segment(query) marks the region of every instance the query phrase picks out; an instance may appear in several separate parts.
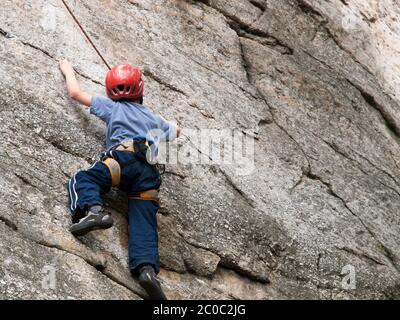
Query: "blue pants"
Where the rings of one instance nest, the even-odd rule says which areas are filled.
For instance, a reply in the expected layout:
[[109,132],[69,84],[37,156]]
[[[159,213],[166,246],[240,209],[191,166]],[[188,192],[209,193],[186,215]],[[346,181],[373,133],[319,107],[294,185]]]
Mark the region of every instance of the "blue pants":
[[[159,204],[153,201],[139,200],[130,199],[128,205],[129,237],[129,265],[132,272],[136,273],[139,266],[147,263],[153,265],[158,274],[160,266],[158,247],[158,243],[157,220],[156,215],[159,208]],[[87,170],[77,172],[68,182],[68,187],[70,202],[70,207],[73,222],[78,222],[85,214],[89,207],[103,204],[102,195],[108,192],[111,187],[111,176],[107,166],[100,162],[96,162],[92,167]],[[125,151],[113,151],[113,158],[118,161],[122,167],[119,189],[127,193],[131,193],[144,191],[152,189],[159,189],[161,182],[161,178],[157,168],[147,163],[139,160],[131,161],[136,157],[136,153]]]

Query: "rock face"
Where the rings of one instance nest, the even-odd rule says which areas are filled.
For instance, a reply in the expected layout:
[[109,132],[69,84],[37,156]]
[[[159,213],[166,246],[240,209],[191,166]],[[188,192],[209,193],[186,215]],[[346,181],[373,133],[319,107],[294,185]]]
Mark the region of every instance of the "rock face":
[[[179,299],[377,299],[400,298],[400,75],[400,9],[394,0],[349,1],[301,0],[202,0],[99,0],[77,1],[65,1],[110,65],[129,61],[142,67],[146,76],[146,105],[168,119],[176,119],[183,128],[232,128],[255,131],[255,169],[248,175],[239,175],[227,165],[167,165],[162,192],[162,207],[159,214],[160,248],[162,267],[160,277],[168,297]],[[61,0],[2,1],[0,14],[0,128],[2,140],[0,147],[0,299],[140,299],[146,296],[127,270],[127,243],[126,200],[115,190],[105,199],[116,220],[115,227],[106,231],[97,231],[77,241],[68,231],[70,222],[65,182],[76,170],[88,168],[104,147],[104,125],[68,98],[63,78],[57,67],[57,59],[68,58],[76,67],[82,86],[93,94],[104,94],[103,81],[107,68],[83,35]],[[205,156],[210,155],[184,134],[177,143]]]

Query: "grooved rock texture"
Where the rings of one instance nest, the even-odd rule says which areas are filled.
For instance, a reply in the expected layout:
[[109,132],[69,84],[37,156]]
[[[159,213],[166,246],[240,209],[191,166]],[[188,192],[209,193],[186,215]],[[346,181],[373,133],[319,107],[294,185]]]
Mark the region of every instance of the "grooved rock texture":
[[[183,299],[378,299],[400,298],[400,96],[400,13],[397,1],[283,0],[226,1],[222,0],[99,0],[77,1],[67,0],[68,5],[110,65],[127,62],[143,67],[146,77],[145,103],[154,111],[186,128],[236,129],[255,132],[255,169],[249,175],[238,175],[227,165],[167,165],[161,194],[162,204],[159,216],[160,250],[162,266],[160,277],[168,298]],[[89,167],[104,148],[104,125],[68,98],[63,77],[57,67],[58,58],[67,58],[74,64],[83,88],[93,94],[104,94],[103,81],[107,68],[85,38],[60,0],[2,1],[0,14],[0,133],[0,299],[141,299],[147,296],[127,271],[127,240],[126,199],[115,189],[104,198],[117,223],[113,229],[95,232],[77,240],[68,231],[70,220],[65,183],[75,171]],[[184,134],[176,144],[206,157],[211,155]]]

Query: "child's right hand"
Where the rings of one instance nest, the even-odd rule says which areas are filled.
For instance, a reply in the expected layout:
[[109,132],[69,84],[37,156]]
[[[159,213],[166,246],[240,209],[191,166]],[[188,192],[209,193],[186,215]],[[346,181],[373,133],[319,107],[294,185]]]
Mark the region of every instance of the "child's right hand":
[[64,59],[63,59],[59,61],[59,65],[60,69],[65,76],[67,73],[74,72],[72,65],[68,60]]

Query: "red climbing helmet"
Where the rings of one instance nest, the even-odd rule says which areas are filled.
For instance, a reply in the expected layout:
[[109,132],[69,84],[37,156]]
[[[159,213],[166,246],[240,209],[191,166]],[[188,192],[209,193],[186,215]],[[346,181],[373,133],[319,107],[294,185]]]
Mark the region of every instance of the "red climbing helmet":
[[106,89],[108,97],[113,100],[116,101],[123,99],[128,100],[136,100],[141,98],[143,94],[144,80],[142,76],[142,72],[139,69],[128,64],[122,64],[124,65],[119,65],[111,69],[108,73],[106,77]]

